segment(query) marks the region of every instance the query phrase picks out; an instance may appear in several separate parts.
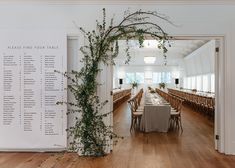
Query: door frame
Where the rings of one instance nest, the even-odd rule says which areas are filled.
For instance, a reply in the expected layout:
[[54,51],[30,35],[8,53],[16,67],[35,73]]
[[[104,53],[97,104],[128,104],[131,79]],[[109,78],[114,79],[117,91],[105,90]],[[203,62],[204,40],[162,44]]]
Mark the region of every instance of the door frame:
[[[215,72],[215,101],[216,99],[215,107],[215,111],[214,116],[215,114],[214,125],[214,138],[215,150],[216,150],[221,153],[226,153],[225,148],[225,146],[229,146],[228,141],[229,130],[224,128],[229,128],[229,123],[224,121],[229,121],[229,116],[225,114],[225,85],[226,87],[225,78],[226,75],[225,70],[225,62],[226,58],[225,49],[225,35],[170,35],[172,36],[174,40],[215,40],[216,42],[216,46],[214,47],[219,47],[219,52],[215,52],[215,68],[214,66]],[[113,81],[111,77],[113,77],[113,71],[106,80],[107,83],[110,83],[111,87],[112,90],[113,87]],[[112,95],[110,98],[110,102],[112,102]],[[111,124],[113,125],[113,120],[111,120]],[[216,137],[217,134],[219,138],[217,140]]]
[[216,42],[216,46],[214,47],[219,47],[219,52],[215,52],[215,68],[214,66],[215,72],[215,109],[214,116],[215,114],[214,125],[214,138],[215,150],[217,150],[221,153],[225,153],[225,146],[227,146],[227,136],[229,135],[229,131],[225,129],[228,122],[224,122],[229,120],[228,116],[225,115],[225,75],[226,77],[225,70],[225,62],[226,58],[225,49],[225,37],[224,35],[214,36],[206,35],[208,36],[200,35],[195,35],[179,36],[175,35],[174,34],[173,39],[180,40],[215,40]]

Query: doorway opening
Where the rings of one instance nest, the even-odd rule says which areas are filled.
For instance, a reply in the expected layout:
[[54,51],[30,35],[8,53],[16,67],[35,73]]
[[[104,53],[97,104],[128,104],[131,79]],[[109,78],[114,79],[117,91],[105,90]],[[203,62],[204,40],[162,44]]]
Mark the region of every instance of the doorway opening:
[[[114,97],[116,92],[127,89],[131,89],[131,96],[135,95],[142,87],[146,92],[149,87],[154,88],[159,88],[159,84],[164,83],[168,89],[169,88],[184,92],[191,92],[196,95],[192,100],[185,100],[185,108],[183,109],[194,111],[190,114],[185,114],[185,116],[194,114],[193,115],[198,119],[194,121],[185,121],[188,117],[182,117],[182,121],[183,127],[190,127],[190,123],[199,124],[193,129],[200,128],[200,119],[205,120],[206,124],[212,124],[209,126],[212,130],[210,139],[213,148],[223,153],[224,149],[224,142],[223,138],[224,132],[222,125],[223,125],[223,104],[224,94],[223,90],[224,84],[223,76],[224,58],[224,38],[221,36],[174,36],[174,40],[170,41],[171,47],[168,48],[167,57],[165,60],[160,50],[155,49],[157,43],[150,39],[145,41],[144,48],[139,48],[137,41],[134,40],[129,43],[131,50],[132,59],[129,65],[125,65],[125,52],[120,52],[120,53],[116,60],[116,66],[113,67],[113,78],[112,82]],[[117,105],[113,104],[115,108],[113,122],[117,130],[122,128],[122,131],[117,131],[126,135],[132,135],[123,130],[129,130],[128,124],[125,125],[121,120],[130,123],[130,113],[125,98]],[[122,47],[125,47],[125,41],[120,41],[120,51],[123,51]],[[181,134],[190,134],[190,129],[185,128],[184,132]],[[202,136],[207,136],[205,132],[200,132],[201,135],[196,135],[193,137]],[[137,82],[137,87],[133,87],[133,83]],[[153,63],[147,62],[147,58],[150,62],[152,58]],[[121,113],[120,111],[125,111],[125,113]],[[219,104],[216,102],[223,102]]]

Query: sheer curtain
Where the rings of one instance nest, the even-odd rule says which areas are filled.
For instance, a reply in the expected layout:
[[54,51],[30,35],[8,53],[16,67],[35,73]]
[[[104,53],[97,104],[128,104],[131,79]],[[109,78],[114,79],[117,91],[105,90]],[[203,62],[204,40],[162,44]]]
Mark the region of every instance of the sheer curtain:
[[196,89],[199,91],[203,90],[202,89],[202,76],[197,76],[196,79],[197,85]]
[[202,91],[206,92],[208,91],[215,92],[215,75],[213,74],[204,74],[202,75],[186,77],[184,79],[184,88],[191,89],[197,89],[198,91]]
[[143,84],[144,82],[144,73],[138,72],[136,72],[135,78],[138,83]]
[[154,84],[161,83],[161,73],[159,72],[154,72],[153,75],[153,82]]
[[208,75],[203,75],[202,77],[203,81],[203,85],[202,89],[204,92],[208,91],[208,83],[209,85],[208,80]]
[[195,81],[196,77],[192,77],[191,79],[192,83],[191,85],[191,89],[196,89],[196,79]]
[[125,80],[127,85],[128,84],[129,84],[135,81],[135,74],[133,73],[126,73]]

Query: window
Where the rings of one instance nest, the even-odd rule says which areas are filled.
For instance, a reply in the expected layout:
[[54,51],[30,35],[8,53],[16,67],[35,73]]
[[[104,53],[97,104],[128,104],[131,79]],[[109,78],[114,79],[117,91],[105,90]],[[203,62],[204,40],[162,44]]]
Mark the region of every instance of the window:
[[153,84],[153,83],[152,79],[150,79],[146,78],[145,80],[145,84],[149,85]]
[[133,73],[126,73],[125,80],[126,78],[126,84],[129,84],[135,81],[135,74]]
[[152,80],[154,84],[161,83],[162,82],[167,83],[171,83],[171,73],[169,72],[154,72],[152,75]]
[[211,92],[215,92],[215,74],[211,74]]
[[135,81],[141,84],[145,83],[149,83],[153,84],[151,83],[157,84],[162,82],[167,83],[171,83],[171,73],[169,72],[154,72],[148,71],[144,73],[142,72],[130,73],[126,73],[125,76],[125,80],[126,84],[129,84]]
[[202,76],[197,76],[196,79],[197,86],[196,84],[197,87],[195,88],[199,91],[203,90],[202,89]]
[[153,75],[153,82],[154,84],[161,83],[161,73],[159,72],[154,72]]
[[152,79],[152,72],[145,72],[145,78],[150,79]]
[[136,77],[137,84],[138,83],[144,83],[144,73],[137,72],[135,77]]
[[136,73],[126,73],[125,78],[126,84],[129,84],[135,81],[138,83],[144,83],[144,73],[138,72]]
[[169,72],[162,72],[161,77],[161,81],[165,83],[171,83],[171,73]]
[[202,77],[203,81],[203,88],[202,86],[203,91],[208,91],[208,86],[209,88],[208,83],[209,85],[208,80],[208,76],[207,75],[203,75]]

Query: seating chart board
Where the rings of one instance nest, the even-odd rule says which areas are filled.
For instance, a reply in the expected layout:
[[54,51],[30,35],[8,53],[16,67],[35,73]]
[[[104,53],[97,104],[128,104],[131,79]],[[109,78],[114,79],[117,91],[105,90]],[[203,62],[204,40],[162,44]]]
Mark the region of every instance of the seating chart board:
[[67,69],[67,37],[65,33],[60,31],[1,31],[0,34],[0,150],[33,151],[62,150],[67,147],[67,136],[66,132],[67,124],[67,118],[66,114],[67,110],[67,105],[56,105],[57,101],[67,101],[67,93],[66,89],[67,85],[67,80],[60,74],[53,71],[57,70],[64,73]]

